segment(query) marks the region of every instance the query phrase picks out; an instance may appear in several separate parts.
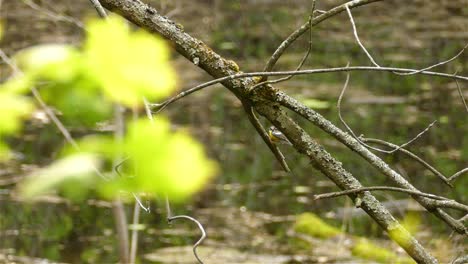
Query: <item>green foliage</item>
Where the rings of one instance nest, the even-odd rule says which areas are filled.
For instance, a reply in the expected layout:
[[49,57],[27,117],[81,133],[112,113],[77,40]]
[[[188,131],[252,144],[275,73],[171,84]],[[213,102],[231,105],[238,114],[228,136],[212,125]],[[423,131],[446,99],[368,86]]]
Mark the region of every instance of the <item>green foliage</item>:
[[304,213],[299,215],[294,226],[294,230],[299,233],[301,233],[320,238],[328,238],[336,236],[340,234],[341,230],[326,223],[316,215],[311,213]]
[[134,107],[142,104],[142,97],[146,97],[149,100],[158,99],[169,94],[174,89],[175,83],[175,75],[168,62],[169,53],[167,47],[161,39],[155,38],[146,32],[140,31],[132,33],[126,25],[123,20],[117,17],[110,17],[106,24],[99,21],[92,22],[89,26],[89,32],[84,51],[86,58],[87,67],[108,97],[115,101],[130,107]]
[[22,182],[19,188],[21,195],[26,199],[31,199],[39,195],[47,193],[61,185],[72,182],[74,185],[74,191],[70,193],[70,196],[75,196],[82,192],[81,190],[76,193],[74,192],[80,189],[80,185],[86,185],[86,182],[92,182],[94,169],[98,167],[98,161],[96,157],[88,154],[81,154],[79,155],[70,156],[57,161],[51,165],[35,173]]
[[189,136],[180,132],[174,133],[170,131],[168,122],[159,119],[153,123],[148,120],[140,120],[129,124],[127,134],[123,140],[122,145],[117,145],[113,144],[110,148],[119,149],[129,157],[128,161],[122,165],[129,174],[135,174],[131,177],[120,177],[114,181],[102,184],[101,192],[107,197],[113,197],[122,189],[136,192],[141,191],[163,195],[166,194],[173,200],[181,200],[186,198],[202,187],[216,172],[216,165],[205,157],[202,146]]
[[22,88],[25,87],[26,80],[22,78],[13,78],[7,83],[0,85],[0,113],[2,113],[0,116],[0,161],[9,158],[9,149],[1,140],[6,136],[15,133],[21,128],[21,121],[31,113],[33,109],[33,105],[29,98],[21,95],[26,90]]
[[[38,82],[47,82],[40,88],[41,95],[48,104],[54,106],[61,111],[68,124],[93,125],[98,121],[108,119],[112,111],[112,104],[116,103],[135,108],[143,104],[143,99],[156,100],[171,93],[175,87],[175,74],[168,61],[169,52],[163,41],[143,31],[131,32],[122,19],[112,16],[107,21],[94,21],[89,24],[87,37],[83,51],[64,45],[45,45],[25,50],[16,56],[16,60],[25,73],[20,83],[13,85],[16,90]],[[170,132],[169,121],[159,119],[154,122],[147,120],[137,120],[125,125],[128,132],[123,139],[118,141],[108,136],[90,136],[79,141],[80,151],[67,149],[63,151],[64,158],[41,170],[30,177],[20,185],[19,190],[24,198],[32,199],[38,195],[50,192],[59,188],[68,198],[83,199],[93,187],[106,198],[113,199],[122,190],[133,192],[144,192],[162,195],[166,194],[173,200],[180,201],[197,191],[214,175],[217,169],[216,165],[205,156],[202,146],[186,134]],[[95,173],[97,169],[109,173],[115,168],[98,165],[112,164],[121,155],[129,158],[121,165],[125,173],[110,181],[104,180],[105,176],[98,177]]]

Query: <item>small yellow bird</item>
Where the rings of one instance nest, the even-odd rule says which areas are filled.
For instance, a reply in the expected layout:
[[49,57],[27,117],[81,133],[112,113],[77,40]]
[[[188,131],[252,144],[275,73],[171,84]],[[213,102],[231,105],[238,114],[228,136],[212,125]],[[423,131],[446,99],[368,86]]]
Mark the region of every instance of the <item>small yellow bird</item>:
[[285,135],[274,126],[271,126],[268,131],[268,134],[271,142],[275,144],[285,144],[292,145],[292,143],[287,139]]

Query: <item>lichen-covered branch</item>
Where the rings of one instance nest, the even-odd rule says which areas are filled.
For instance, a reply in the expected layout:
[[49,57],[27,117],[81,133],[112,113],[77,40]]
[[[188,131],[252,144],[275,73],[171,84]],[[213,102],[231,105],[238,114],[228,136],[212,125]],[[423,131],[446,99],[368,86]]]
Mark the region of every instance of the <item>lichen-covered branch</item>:
[[[362,188],[361,184],[348,172],[342,167],[341,163],[336,160],[318,144],[283,111],[278,103],[269,99],[274,98],[276,91],[273,87],[267,85],[257,88],[253,94],[250,88],[258,82],[253,78],[233,79],[229,78],[221,82],[243,102],[247,102],[254,107],[257,112],[265,117],[283,132],[287,131],[286,135],[299,152],[309,157],[313,165],[333,181],[343,190]],[[184,32],[181,26],[160,15],[152,8],[138,0],[100,0],[106,8],[119,13],[135,24],[152,32],[156,32],[170,41],[178,52],[215,78],[233,75],[239,72],[237,65],[233,62],[223,58],[212,50],[201,41]],[[362,208],[415,260],[419,263],[437,263],[436,259],[429,254],[419,243],[416,239],[409,234],[380,202],[368,192],[365,192],[358,197],[355,193],[349,195],[353,200],[360,199]],[[350,2],[362,3],[375,1],[360,1],[356,0]],[[340,12],[334,11],[334,15]]]

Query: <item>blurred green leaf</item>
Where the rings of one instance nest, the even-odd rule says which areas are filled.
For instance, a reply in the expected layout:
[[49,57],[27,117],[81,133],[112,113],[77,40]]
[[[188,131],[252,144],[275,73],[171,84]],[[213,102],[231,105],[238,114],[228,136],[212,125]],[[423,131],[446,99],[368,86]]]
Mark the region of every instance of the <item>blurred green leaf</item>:
[[18,77],[12,79],[6,83],[0,85],[0,113],[2,113],[0,116],[0,160],[7,160],[9,151],[7,146],[1,142],[4,136],[17,132],[21,127],[22,123],[22,119],[29,115],[34,109],[31,99],[20,94],[24,92],[28,82],[26,78]]
[[19,68],[27,75],[34,77],[35,80],[46,80],[63,82],[72,80],[80,71],[80,69],[82,62],[79,51],[71,45],[61,44],[44,44],[22,50],[15,55],[14,59]]
[[0,135],[10,134],[16,132],[21,126],[21,119],[31,113],[33,109],[32,102],[31,104],[30,99],[22,96],[3,93],[0,90],[0,113],[4,113],[0,115]]
[[[71,180],[75,183],[79,183],[85,185],[88,189],[90,184],[96,179],[93,173],[99,164],[97,157],[95,155],[87,154],[81,154],[77,155],[73,155],[57,161],[50,165],[29,176],[19,187],[19,193],[24,198],[30,200],[41,194],[45,194],[51,191]],[[76,190],[82,190],[84,189],[75,185]]]
[[140,120],[130,124],[128,128],[128,133],[124,140],[124,153],[128,154],[129,158],[128,165],[133,173],[133,177],[121,177],[116,181],[103,186],[102,190],[105,195],[112,197],[120,190],[155,193],[160,195],[167,194],[172,200],[181,201],[202,188],[211,177],[213,177],[217,170],[216,164],[207,158],[201,145],[188,135],[180,132],[175,133],[171,132],[167,121],[157,120],[154,124],[147,120]]
[[326,109],[330,108],[330,104],[328,101],[324,101],[316,99],[305,99],[301,101],[303,102],[302,103],[307,106],[314,109]]
[[131,107],[142,105],[142,96],[151,100],[155,100],[168,95],[174,90],[176,76],[168,61],[169,51],[163,40],[143,31],[131,32],[123,19],[112,15],[107,21],[96,20],[89,23],[88,34],[85,45],[86,62],[89,70],[107,95],[115,101]]

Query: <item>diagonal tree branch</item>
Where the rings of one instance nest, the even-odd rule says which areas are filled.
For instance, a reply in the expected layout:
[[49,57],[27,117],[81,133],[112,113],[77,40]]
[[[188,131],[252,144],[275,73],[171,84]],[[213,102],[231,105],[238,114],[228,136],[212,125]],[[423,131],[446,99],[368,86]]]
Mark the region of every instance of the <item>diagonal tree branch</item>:
[[[378,170],[385,175],[400,187],[416,191],[417,189],[403,177],[391,168],[380,158],[371,152],[350,135],[344,132],[318,113],[280,91],[275,94],[277,102],[308,120],[332,136],[365,159]],[[413,196],[415,200],[428,210],[451,226],[451,228],[461,234],[466,234],[467,230],[463,224],[454,220],[446,214],[441,214],[440,211],[432,201],[423,197]]]
[[[221,83],[241,100],[251,103],[257,112],[265,117],[284,133],[299,152],[309,157],[315,167],[332,180],[343,190],[361,188],[362,186],[353,176],[342,167],[341,163],[336,160],[318,144],[290,118],[286,114],[276,102],[269,98],[276,98],[277,90],[267,85],[255,89],[255,93],[251,93],[250,87],[257,83],[253,78],[236,79],[228,78]],[[221,57],[203,43],[186,33],[172,21],[157,14],[156,10],[137,0],[101,0],[103,6],[118,12],[138,26],[145,28],[153,32],[157,32],[169,40],[174,46],[177,51],[215,78],[230,76],[240,72],[236,64]],[[364,192],[361,196],[363,209],[415,260],[420,263],[438,263],[435,259],[422,247],[416,239],[409,234],[377,199],[368,192]],[[375,1],[356,1],[351,3],[366,3]],[[354,200],[358,197],[354,194],[348,195]],[[333,15],[343,10],[339,11],[333,11]],[[323,19],[327,16],[321,15]]]

